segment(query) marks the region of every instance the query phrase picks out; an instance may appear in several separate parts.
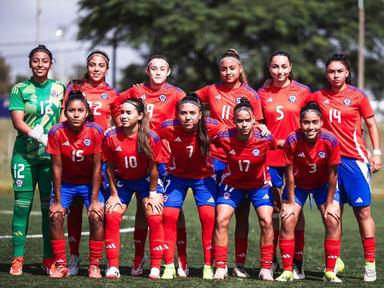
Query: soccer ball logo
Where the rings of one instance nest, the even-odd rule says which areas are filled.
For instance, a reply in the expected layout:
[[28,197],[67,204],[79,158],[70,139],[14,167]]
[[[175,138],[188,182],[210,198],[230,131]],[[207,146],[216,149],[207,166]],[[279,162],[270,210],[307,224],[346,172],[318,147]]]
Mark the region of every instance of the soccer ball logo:
[[290,95],[292,96],[289,96],[288,100],[292,103],[295,103],[297,98],[295,95]]
[[85,146],[90,146],[91,142],[91,140],[89,139],[85,139],[83,142]]
[[351,99],[347,98],[343,100],[343,103],[348,106],[351,105],[352,101]]

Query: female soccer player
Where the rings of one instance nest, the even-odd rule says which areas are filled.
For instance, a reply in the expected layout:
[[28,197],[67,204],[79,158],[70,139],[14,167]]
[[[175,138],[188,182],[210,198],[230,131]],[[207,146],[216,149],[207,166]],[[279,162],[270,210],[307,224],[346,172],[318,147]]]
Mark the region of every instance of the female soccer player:
[[[353,208],[354,213],[359,226],[360,234],[363,244],[365,259],[365,264],[364,281],[370,282],[376,280],[375,257],[376,252],[375,231],[375,226],[370,207],[371,201],[371,194],[370,185],[371,171],[374,173],[381,169],[381,154],[379,138],[379,133],[373,111],[370,105],[368,97],[362,91],[351,85],[350,66],[345,56],[341,54],[334,54],[326,63],[326,78],[329,84],[329,88],[318,91],[313,94],[313,99],[319,103],[320,110],[324,116],[324,127],[334,133],[340,141],[341,162],[338,169],[339,171],[338,185],[341,195],[342,203],[349,203]],[[361,117],[365,121],[371,141],[373,149],[372,157],[369,164],[367,150],[362,134],[362,128]]]
[[[258,94],[248,84],[247,78],[239,54],[233,49],[229,49],[223,55],[219,61],[219,68],[221,83],[206,86],[196,91],[201,101],[209,106],[210,113],[210,117],[217,120],[222,124],[229,128],[233,128],[235,126],[232,120],[234,108],[242,96],[246,97],[253,108],[255,121],[259,121],[263,119],[260,101]],[[248,277],[248,274],[244,268],[247,250],[248,240],[248,219],[250,203],[247,199],[236,211],[235,254],[236,254],[234,275],[243,278]],[[223,171],[226,165],[226,159],[225,154],[222,149],[217,149],[212,146],[212,154],[215,170],[217,183],[220,183]]]
[[12,224],[13,258],[9,273],[14,276],[21,275],[24,261],[24,248],[28,224],[29,215],[32,207],[34,192],[37,182],[39,187],[42,218],[43,244],[43,268],[48,274],[52,263],[52,255],[49,234],[49,217],[48,212],[51,187],[51,165],[50,156],[46,153],[47,135],[50,128],[58,122],[65,89],[64,85],[54,80],[48,79],[48,74],[52,64],[52,54],[44,45],[40,45],[29,52],[29,66],[32,71],[32,77],[15,85],[11,91],[9,107],[14,128],[18,131],[11,163],[11,173],[13,178],[14,202],[14,208]]
[[[263,110],[266,125],[276,139],[286,139],[289,133],[299,128],[299,118],[300,110],[310,98],[310,88],[293,80],[292,69],[293,64],[290,55],[284,51],[277,51],[270,56],[268,67],[270,78],[263,87],[258,90]],[[274,230],[274,261],[273,270],[275,271],[278,267],[278,263],[276,255],[276,249],[278,245],[279,233],[279,212],[281,208],[281,197],[283,185],[284,164],[283,153],[281,149],[267,151],[267,164],[271,176],[274,194],[275,212],[273,216]],[[305,279],[303,265],[304,235],[304,218],[301,211],[295,233],[295,242],[294,267],[293,271],[294,279]]]
[[[89,104],[94,117],[94,121],[102,127],[104,131],[111,127],[113,118],[114,124],[119,125],[119,114],[120,108],[116,103],[119,97],[118,93],[106,83],[106,77],[109,67],[109,57],[104,51],[98,50],[93,50],[88,56],[86,60],[87,68],[87,72],[84,78],[80,80],[71,80],[67,88],[66,97],[73,90],[81,91]],[[68,266],[70,275],[77,275],[80,264],[79,247],[81,237],[82,223],[82,217],[83,203],[81,198],[76,198],[70,208],[67,219],[70,250],[70,256]],[[102,164],[104,183],[104,188],[108,189],[108,182],[106,181],[105,164]],[[64,113],[61,120],[65,120]]]
[[103,143],[103,150],[107,163],[107,170],[110,186],[110,196],[106,204],[106,230],[105,234],[106,242],[106,250],[109,270],[105,273],[107,278],[120,278],[119,267],[120,235],[119,230],[122,217],[127,208],[133,193],[138,192],[140,196],[150,230],[151,269],[149,278],[155,280],[160,279],[160,267],[163,254],[164,236],[162,220],[163,200],[163,188],[158,179],[158,173],[157,164],[160,158],[161,143],[157,134],[149,130],[149,125],[145,110],[143,99],[126,99],[121,107],[121,128],[112,129],[106,136]]
[[165,197],[163,219],[165,240],[164,242],[167,248],[164,252],[165,269],[161,279],[171,279],[175,278],[176,274],[174,263],[174,255],[176,243],[176,230],[179,213],[189,188],[193,190],[201,224],[202,242],[204,254],[204,260],[203,279],[213,279],[213,253],[212,244],[215,220],[215,212],[216,184],[214,178],[213,164],[209,157],[209,135],[212,137],[218,133],[220,129],[217,121],[209,118],[204,119],[202,105],[196,95],[190,95],[181,99],[177,106],[177,119],[168,120],[162,123],[158,133],[161,138],[167,140],[170,146],[171,156],[167,166],[167,176],[165,182]]
[[339,193],[336,188],[337,180],[337,167],[340,162],[340,153],[338,141],[334,135],[322,129],[323,117],[316,102],[310,102],[300,110],[300,128],[290,134],[285,141],[284,151],[286,186],[283,194],[282,215],[282,227],[280,239],[280,248],[284,271],[276,280],[281,281],[293,281],[292,266],[293,262],[295,229],[298,216],[309,194],[312,194],[320,212],[326,231],[324,244],[325,250],[326,266],[324,280],[336,283],[341,282],[334,271],[336,260],[340,254],[340,239],[341,235]]
[[255,122],[254,112],[250,103],[246,98],[242,98],[239,103],[234,107],[234,118],[235,128],[228,129],[218,135],[213,141],[214,144],[222,147],[227,158],[228,166],[224,172],[223,178],[216,204],[216,225],[214,237],[214,252],[216,267],[214,279],[219,280],[225,279],[228,275],[227,263],[228,245],[228,228],[232,216],[235,210],[247,195],[255,208],[259,221],[261,231],[260,240],[260,260],[261,270],[258,278],[267,281],[273,281],[273,274],[271,270],[273,255],[273,228],[272,224],[273,202],[273,195],[270,183],[270,178],[265,163],[266,157],[266,153],[269,149],[273,149],[276,145],[271,136],[264,137],[254,126]]
[[50,274],[50,278],[62,278],[69,276],[66,260],[66,246],[63,226],[64,218],[75,196],[81,196],[88,210],[90,230],[89,246],[90,250],[88,276],[92,278],[101,278],[99,264],[102,254],[104,243],[104,199],[100,190],[101,178],[101,145],[103,137],[103,129],[97,124],[93,122],[93,117],[86,99],[80,91],[71,91],[66,100],[64,113],[67,120],[52,127],[49,133],[47,152],[51,154],[52,162],[53,192],[51,198],[50,214],[51,224],[51,243],[55,264]]
[[[150,128],[156,130],[159,128],[162,122],[168,119],[176,117],[176,104],[181,98],[185,96],[185,92],[179,88],[167,83],[167,79],[171,72],[169,62],[165,56],[161,55],[153,55],[148,60],[145,71],[148,77],[147,83],[136,85],[121,93],[121,101],[132,98],[140,98],[145,100],[147,116],[150,122]],[[143,267],[145,260],[144,250],[148,228],[144,215],[144,210],[142,209],[140,197],[136,197],[138,203],[136,212],[134,237],[135,249],[135,255],[131,271],[131,276],[138,276],[143,274]],[[177,272],[180,277],[186,277],[188,273],[186,248],[187,242],[184,215],[181,209],[177,230],[178,267]],[[163,160],[160,160],[159,171],[161,179],[165,177],[165,163],[167,163],[169,156],[166,148],[166,144],[163,139],[163,147],[161,152]]]

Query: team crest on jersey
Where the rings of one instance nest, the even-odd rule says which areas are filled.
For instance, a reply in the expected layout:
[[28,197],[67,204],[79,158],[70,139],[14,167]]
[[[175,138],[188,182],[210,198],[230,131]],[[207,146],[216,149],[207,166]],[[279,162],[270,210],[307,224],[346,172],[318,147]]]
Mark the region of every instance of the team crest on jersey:
[[89,139],[84,139],[83,143],[84,143],[85,146],[90,146],[91,144],[91,140]]
[[254,149],[252,152],[252,153],[254,156],[258,156],[260,154],[260,150],[258,149]]
[[101,94],[101,98],[104,100],[107,100],[109,98],[107,92],[106,94],[105,92]]
[[290,95],[288,99],[291,103],[295,103],[297,98],[295,95]]
[[343,103],[348,106],[351,105],[352,101],[351,99],[347,98],[343,100]]
[[319,155],[320,158],[325,158],[326,157],[326,153],[322,151],[320,151],[318,155]]
[[167,96],[163,94],[159,96],[159,99],[161,102],[165,102],[167,100]]
[[219,95],[215,95],[214,98],[217,100],[221,100],[221,95],[217,94]]
[[16,180],[16,185],[17,187],[21,187],[23,184],[23,180]]
[[56,90],[52,90],[50,93],[50,96],[54,98],[60,97],[59,96],[59,95]]

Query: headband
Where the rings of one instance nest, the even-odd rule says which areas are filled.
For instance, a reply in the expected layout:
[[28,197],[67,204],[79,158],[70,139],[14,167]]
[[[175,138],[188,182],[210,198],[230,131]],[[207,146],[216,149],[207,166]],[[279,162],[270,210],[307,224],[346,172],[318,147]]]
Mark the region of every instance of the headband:
[[108,65],[109,65],[109,60],[106,56],[101,53],[97,52],[93,53],[91,53],[87,58],[86,60],[87,64],[89,63],[90,59],[94,56],[102,56],[100,57],[104,58]]
[[226,56],[224,57],[220,60],[218,64],[220,65],[225,59],[229,59],[233,60],[239,64],[241,65],[241,64],[240,60],[232,56]]

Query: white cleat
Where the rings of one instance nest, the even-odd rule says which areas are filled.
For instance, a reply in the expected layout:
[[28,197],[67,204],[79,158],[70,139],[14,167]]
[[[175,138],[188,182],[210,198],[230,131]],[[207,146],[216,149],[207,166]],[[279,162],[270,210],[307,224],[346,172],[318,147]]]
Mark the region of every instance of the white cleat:
[[293,265],[293,279],[296,280],[301,280],[305,279],[304,267],[303,262],[298,262]]
[[228,268],[226,267],[224,268],[217,268],[214,275],[213,279],[216,280],[224,280],[228,278]]
[[179,259],[178,262],[177,275],[182,278],[186,278],[189,274],[189,270],[187,266],[186,267],[184,270],[181,264]]
[[160,269],[156,267],[152,267],[150,271],[149,278],[151,280],[159,280],[160,278]]
[[80,256],[75,255],[71,254],[73,255],[70,255],[68,263],[68,268],[69,274],[70,276],[74,276],[78,274],[80,266],[80,262],[81,262]]
[[111,279],[119,279],[120,277],[120,273],[118,268],[114,266],[113,266],[109,268],[108,269],[106,272],[106,278]]
[[375,262],[366,262],[364,270],[364,281],[367,282],[372,282],[376,281],[377,277],[376,271]]
[[233,270],[233,276],[239,278],[248,278],[249,276],[249,275],[244,266],[240,265],[236,265]]
[[263,268],[260,271],[259,275],[259,279],[260,279],[264,281],[274,281],[273,274],[272,270],[271,269],[267,269]]

